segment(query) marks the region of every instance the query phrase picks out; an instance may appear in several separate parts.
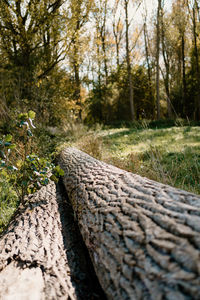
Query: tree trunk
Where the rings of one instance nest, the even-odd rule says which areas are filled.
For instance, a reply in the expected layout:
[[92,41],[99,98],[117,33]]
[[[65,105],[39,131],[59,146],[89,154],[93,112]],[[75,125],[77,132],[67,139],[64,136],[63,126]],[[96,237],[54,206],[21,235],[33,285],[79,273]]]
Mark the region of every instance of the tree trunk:
[[[146,18],[144,24],[144,30],[143,28],[144,34],[145,50],[147,66],[148,76],[148,83],[150,91],[150,97],[153,102],[154,102],[154,100],[152,88],[152,77],[150,64],[149,57],[148,40],[148,36],[146,22]],[[153,115],[155,114],[154,112]]]
[[62,190],[58,187],[56,192],[56,187],[53,182],[46,187],[44,187],[30,198],[27,206],[19,209],[18,213],[0,239],[0,299],[5,300],[41,300],[68,299],[72,300],[95,299],[105,299],[104,295],[98,286],[97,280],[93,277],[88,269],[88,261],[85,257],[85,250],[75,223],[73,217],[73,212],[69,204],[66,203],[66,196],[62,195]]
[[82,111],[81,94],[81,83],[79,73],[79,64],[75,57],[77,58],[78,54],[77,53],[76,45],[74,45],[74,59],[73,66],[74,70],[75,84],[75,90],[74,94],[76,101],[77,104],[79,108],[78,115],[79,120],[82,121]]
[[71,201],[78,224],[94,265],[96,273],[108,299],[118,300],[127,299],[161,299],[200,299],[200,197],[195,195],[139,176],[122,170],[97,160],[86,154],[74,148],[63,149],[60,158],[60,163],[65,172],[64,183],[69,197]]
[[134,98],[133,85],[131,71],[130,57],[129,42],[129,29],[128,12],[128,4],[129,0],[124,0],[125,17],[126,29],[126,56],[127,68],[129,87],[129,99],[130,105],[131,119],[133,122],[136,118],[135,110],[134,105]]
[[186,116],[187,106],[187,89],[186,76],[185,59],[185,35],[186,34],[182,33],[181,37],[181,41],[182,57],[182,76],[183,80],[182,78],[183,90],[183,107],[184,117]]
[[165,86],[167,98],[167,110],[168,118],[171,119],[172,119],[172,110],[170,96],[169,87],[167,82],[165,85]]
[[193,6],[193,21],[192,19],[193,25],[193,30],[194,46],[194,50],[196,66],[196,72],[197,90],[197,102],[195,106],[195,118],[196,120],[200,120],[200,80],[199,63],[199,59],[198,48],[197,41],[198,33],[197,35],[196,13],[196,9],[198,13],[198,4],[196,0]]
[[167,110],[168,118],[171,119],[172,117],[172,110],[170,98],[169,78],[170,72],[170,67],[169,56],[165,42],[165,27],[163,17],[163,10],[162,8],[161,23],[161,37],[162,51],[165,67],[165,76],[163,72],[162,73],[164,81],[164,83],[167,99]]
[[160,18],[161,4],[161,0],[158,0],[157,17],[157,22],[156,27],[157,31],[156,36],[156,98],[157,116],[157,120],[161,119],[160,118],[160,61],[159,63],[160,57]]
[[116,45],[116,54],[117,58],[116,56],[117,64],[117,70],[121,69],[120,68],[119,57],[119,43],[116,41],[118,40],[115,41]]
[[104,67],[105,77],[105,83],[107,87],[108,81],[108,71],[107,62],[106,45],[106,24],[107,8],[107,0],[105,3],[105,9],[104,14],[103,25],[101,29],[101,39],[103,54]]
[[119,2],[120,1],[116,0],[115,3],[113,11],[113,21],[112,25],[114,38],[115,40],[116,56],[117,70],[121,69],[120,68],[120,61],[119,57],[120,45],[122,39],[123,33],[123,25],[121,23],[121,16],[118,16],[117,21],[116,23],[117,8],[118,9]]
[[116,59],[117,67],[118,71],[120,67],[119,58],[119,44],[118,37],[118,33],[116,33],[115,26],[115,24],[113,24],[113,32],[115,41],[116,55]]
[[82,121],[82,112],[81,93],[81,89],[80,72],[79,67],[80,69],[78,48],[80,47],[79,44],[79,34],[80,26],[80,22],[79,18],[76,22],[76,27],[74,40],[72,41],[73,49],[73,66],[74,72],[75,86],[75,90],[74,94],[76,102],[79,108],[78,115],[79,120]]

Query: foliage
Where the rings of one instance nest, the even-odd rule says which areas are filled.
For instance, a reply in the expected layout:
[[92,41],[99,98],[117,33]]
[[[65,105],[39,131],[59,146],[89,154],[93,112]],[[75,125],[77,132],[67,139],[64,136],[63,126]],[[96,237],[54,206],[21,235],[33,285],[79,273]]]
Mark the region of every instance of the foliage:
[[[59,0],[37,1],[26,1],[22,0],[18,1],[13,0],[11,1],[3,1],[0,6],[0,57],[1,55],[0,67],[2,76],[0,82],[0,86],[1,102],[4,104],[0,108],[0,113],[8,124],[10,121],[10,115],[14,110],[16,114],[20,111],[26,111],[32,109],[40,114],[40,121],[48,123],[54,119],[53,104],[56,95],[55,88],[58,94],[60,89],[59,79],[55,78],[60,74],[57,68],[58,63],[63,59],[65,55],[62,48],[63,44],[61,34],[63,19],[60,14],[60,8],[63,3]],[[51,81],[54,77],[58,83],[52,87]]]
[[[11,119],[21,111],[34,110],[37,114],[37,118],[43,126],[54,126],[61,127],[69,122],[84,120],[87,124],[98,123],[109,124],[123,120],[130,121],[129,84],[127,71],[125,29],[126,19],[124,13],[123,1],[94,0],[72,0],[65,2],[58,0],[38,1],[2,1],[0,8],[0,70],[2,75],[0,79],[0,125],[5,135]],[[199,44],[199,8],[196,1],[174,0],[171,10],[162,0],[160,53],[163,57],[160,67],[162,78],[160,78],[161,118],[173,118],[178,117],[199,120],[200,113],[199,70],[200,49]],[[134,102],[137,121],[146,118],[154,120],[156,115],[155,99],[156,51],[156,31],[155,24],[149,24],[148,11],[144,12],[144,20],[145,26],[139,28],[135,22],[130,21],[129,28],[130,68],[133,85]],[[136,2],[129,0],[129,9],[134,11]],[[142,5],[138,8],[141,13]]]
[[[55,166],[45,158],[41,158],[36,154],[31,152],[31,143],[33,136],[32,132],[35,127],[33,121],[35,118],[35,112],[31,111],[27,113],[21,113],[18,118],[17,127],[19,130],[19,136],[18,134],[19,141],[17,145],[12,142],[13,138],[12,134],[7,134],[0,139],[0,157],[1,155],[0,165],[1,177],[13,186],[21,203],[25,203],[25,196],[33,193],[39,189],[43,185],[47,185],[49,182],[49,178],[57,182],[59,176],[63,175],[63,170],[60,169],[59,166]],[[50,178],[50,172],[53,172],[53,174]],[[15,150],[15,153],[12,152]]]
[[5,171],[0,173],[0,234],[6,223],[7,225],[9,221],[15,210],[18,205],[18,199],[15,191],[14,190],[12,185],[10,184],[6,178],[6,173]]
[[[102,84],[100,87],[98,84],[94,86],[93,90],[90,92],[87,103],[88,103],[88,114],[85,123],[93,123],[97,122],[101,123],[110,124],[115,121],[119,120],[130,121],[131,117],[130,112],[130,107],[128,93],[129,93],[128,86],[127,77],[127,73],[126,69],[122,67],[120,71],[114,72],[110,75],[109,80],[110,81],[108,85]],[[135,66],[132,70],[132,79],[134,83],[134,100],[136,112],[137,120],[141,120],[142,118],[146,118],[153,119],[155,102],[154,104],[154,98],[151,97],[151,93],[148,81],[147,71],[146,71],[145,67],[139,66]]]

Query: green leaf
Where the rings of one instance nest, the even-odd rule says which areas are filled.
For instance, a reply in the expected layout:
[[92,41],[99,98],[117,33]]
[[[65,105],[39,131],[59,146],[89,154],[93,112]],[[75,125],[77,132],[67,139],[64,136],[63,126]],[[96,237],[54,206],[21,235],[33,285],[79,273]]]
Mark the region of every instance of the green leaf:
[[61,166],[57,166],[53,169],[53,173],[57,176],[64,176],[64,171],[59,167]]
[[33,154],[31,154],[27,156],[27,160],[31,161],[31,162],[35,161],[35,158]]
[[45,171],[40,171],[40,174],[46,175],[48,173]]
[[12,136],[13,135],[9,134],[5,136],[5,142],[11,142],[12,140]]
[[8,147],[12,144],[10,142],[6,142],[3,144],[7,147]]
[[13,170],[13,167],[12,166],[8,166],[7,169],[9,170]]
[[11,149],[15,149],[16,148],[16,144],[12,144],[8,147]]
[[4,152],[0,150],[0,157],[5,159],[6,157],[5,153]]
[[58,178],[54,175],[51,175],[50,179],[55,182],[57,183],[58,182]]
[[63,175],[65,174],[63,169],[60,169],[59,171],[59,175],[61,176],[65,176]]
[[45,180],[43,182],[44,185],[47,185],[49,182],[48,178],[45,178]]
[[6,162],[3,160],[0,161],[0,166],[2,167],[6,166]]
[[9,170],[13,170],[17,171],[19,169],[14,166],[8,166],[7,169]]
[[35,120],[35,117],[36,113],[34,111],[30,110],[28,113],[28,117],[33,120],[34,118]]
[[[28,120],[28,118],[29,118],[27,113],[22,113],[20,114],[19,114],[18,118],[20,119],[18,120],[24,121],[24,122]],[[22,123],[21,125],[23,125]]]

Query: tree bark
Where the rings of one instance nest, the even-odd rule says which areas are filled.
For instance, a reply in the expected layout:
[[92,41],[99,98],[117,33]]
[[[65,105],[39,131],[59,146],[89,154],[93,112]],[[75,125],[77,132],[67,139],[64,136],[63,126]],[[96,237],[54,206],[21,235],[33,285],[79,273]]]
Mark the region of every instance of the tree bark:
[[78,224],[94,265],[96,273],[108,299],[120,300],[125,299],[169,299],[200,299],[200,197],[196,195],[156,182],[122,170],[97,160],[86,154],[74,148],[65,148],[60,155],[60,165],[65,170],[64,182],[68,195],[71,201]]
[[70,205],[66,203],[66,195],[64,197],[60,188],[51,183],[46,187],[44,187],[30,198],[27,206],[19,209],[18,213],[0,239],[0,299],[5,300],[14,300],[18,299],[35,300],[42,300],[46,299],[50,300],[61,299],[75,300],[96,299],[105,299],[95,280],[88,270],[88,262],[85,256],[85,252],[84,245],[76,228],[73,217],[73,213]]

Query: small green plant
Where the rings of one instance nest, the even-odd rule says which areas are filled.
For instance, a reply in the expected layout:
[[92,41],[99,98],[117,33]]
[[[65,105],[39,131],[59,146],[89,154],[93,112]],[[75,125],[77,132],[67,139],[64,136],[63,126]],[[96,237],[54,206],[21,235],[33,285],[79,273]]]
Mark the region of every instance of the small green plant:
[[16,127],[18,128],[18,143],[13,143],[13,136],[10,134],[3,136],[0,140],[0,171],[1,177],[5,179],[10,185],[12,185],[19,199],[19,202],[25,204],[25,195],[31,194],[38,190],[40,187],[48,184],[50,179],[56,182],[58,181],[58,177],[64,175],[64,171],[60,167],[55,165],[45,158],[40,158],[36,153],[32,153],[32,149],[31,144],[33,137],[33,131],[35,128],[33,122],[35,118],[35,112],[31,111],[27,113],[23,113],[19,115]]

